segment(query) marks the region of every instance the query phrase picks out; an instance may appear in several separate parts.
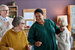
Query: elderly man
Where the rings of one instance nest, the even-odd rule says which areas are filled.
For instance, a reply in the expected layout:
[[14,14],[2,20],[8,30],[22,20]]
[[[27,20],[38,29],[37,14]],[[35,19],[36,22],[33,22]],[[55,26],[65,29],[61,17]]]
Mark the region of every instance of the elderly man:
[[9,11],[9,9],[7,5],[1,5],[0,8],[0,41],[5,32],[11,28],[12,28],[12,24],[10,23],[12,23],[12,19],[8,17]]

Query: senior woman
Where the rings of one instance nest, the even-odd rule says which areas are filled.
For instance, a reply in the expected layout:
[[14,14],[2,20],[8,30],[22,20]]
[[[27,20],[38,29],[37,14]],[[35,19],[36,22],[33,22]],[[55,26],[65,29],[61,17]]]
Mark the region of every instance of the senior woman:
[[55,33],[57,33],[57,34],[64,30],[64,29],[61,28],[61,29],[58,27],[57,26],[52,20],[42,18],[45,17],[43,15],[43,11],[40,9],[36,9],[34,12],[36,18],[36,22],[32,25],[29,31],[28,38],[29,41],[31,45],[34,45],[34,50],[58,50],[56,43]]
[[17,16],[19,17],[15,17],[12,23],[13,27],[12,29],[8,30],[2,38],[1,40],[0,47],[1,50],[28,50],[28,42],[26,34],[24,31],[25,23],[25,19],[24,21],[23,17]]

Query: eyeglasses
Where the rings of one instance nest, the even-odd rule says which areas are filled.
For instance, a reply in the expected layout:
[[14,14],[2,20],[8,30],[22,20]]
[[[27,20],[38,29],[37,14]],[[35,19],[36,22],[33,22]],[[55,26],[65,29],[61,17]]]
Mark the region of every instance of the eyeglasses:
[[42,17],[39,15],[37,16],[35,17]]
[[24,24],[26,23],[22,23],[20,24]]
[[2,10],[0,11],[4,11],[8,12],[10,10]]

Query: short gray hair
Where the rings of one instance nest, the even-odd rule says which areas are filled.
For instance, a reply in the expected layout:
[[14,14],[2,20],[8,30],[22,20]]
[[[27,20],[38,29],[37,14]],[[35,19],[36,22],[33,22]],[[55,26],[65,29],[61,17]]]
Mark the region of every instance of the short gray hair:
[[9,7],[7,5],[3,4],[1,5],[0,6],[0,10],[2,10],[2,7]]
[[18,16],[14,18],[12,22],[12,24],[15,28],[17,26],[22,22],[20,21],[24,20],[22,16]]
[[62,21],[62,26],[67,26],[68,24],[67,20],[63,17],[64,18],[59,18],[58,22]]

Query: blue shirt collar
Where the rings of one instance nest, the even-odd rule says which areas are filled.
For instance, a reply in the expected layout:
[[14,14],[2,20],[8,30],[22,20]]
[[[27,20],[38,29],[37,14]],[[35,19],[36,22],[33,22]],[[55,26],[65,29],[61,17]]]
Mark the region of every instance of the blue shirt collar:
[[1,20],[6,21],[8,18],[8,16],[4,18],[5,17],[0,16]]

